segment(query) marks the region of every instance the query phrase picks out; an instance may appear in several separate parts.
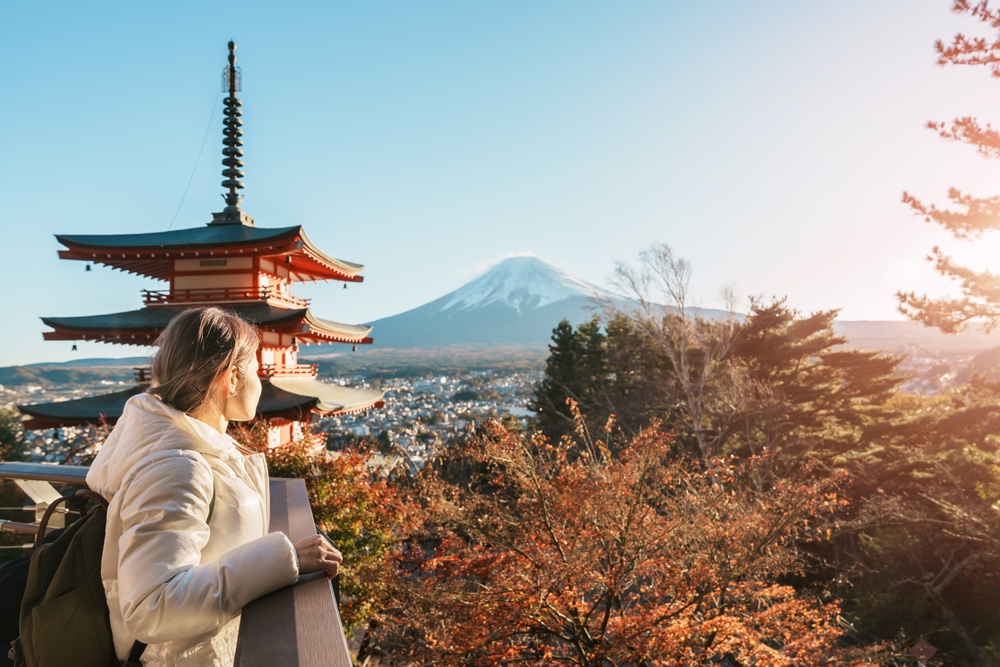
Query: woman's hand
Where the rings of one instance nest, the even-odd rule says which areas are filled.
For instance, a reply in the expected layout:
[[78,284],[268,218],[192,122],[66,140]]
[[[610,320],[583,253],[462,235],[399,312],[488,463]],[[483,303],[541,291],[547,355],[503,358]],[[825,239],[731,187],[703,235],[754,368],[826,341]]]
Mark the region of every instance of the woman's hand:
[[300,574],[306,574],[325,570],[329,579],[335,578],[339,571],[339,565],[343,559],[342,554],[320,535],[316,534],[293,544],[298,557]]

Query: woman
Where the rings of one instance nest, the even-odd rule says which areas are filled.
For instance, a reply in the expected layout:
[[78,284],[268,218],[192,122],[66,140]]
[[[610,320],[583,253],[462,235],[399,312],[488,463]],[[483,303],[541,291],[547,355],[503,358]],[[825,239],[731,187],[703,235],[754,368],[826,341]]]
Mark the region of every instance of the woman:
[[293,545],[283,533],[268,534],[269,502],[267,472],[263,454],[247,451],[225,433],[229,422],[253,419],[261,392],[256,356],[259,343],[256,330],[241,319],[216,307],[187,310],[172,320],[157,340],[158,350],[152,364],[153,384],[147,392],[132,397],[87,474],[87,485],[110,500],[102,565],[102,572],[117,655],[124,661],[136,640],[149,644],[142,656],[144,666],[228,666],[233,664],[241,609],[248,602],[294,582],[298,574],[325,570],[329,577],[336,576],[342,556],[317,534]]

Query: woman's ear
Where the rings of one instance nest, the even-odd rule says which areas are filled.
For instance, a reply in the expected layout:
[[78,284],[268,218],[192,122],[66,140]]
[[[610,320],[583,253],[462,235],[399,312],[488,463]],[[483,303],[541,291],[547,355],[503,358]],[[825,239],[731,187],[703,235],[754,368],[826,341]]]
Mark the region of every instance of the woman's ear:
[[226,388],[230,396],[235,396],[237,392],[239,377],[237,366],[233,365],[230,369],[226,376]]

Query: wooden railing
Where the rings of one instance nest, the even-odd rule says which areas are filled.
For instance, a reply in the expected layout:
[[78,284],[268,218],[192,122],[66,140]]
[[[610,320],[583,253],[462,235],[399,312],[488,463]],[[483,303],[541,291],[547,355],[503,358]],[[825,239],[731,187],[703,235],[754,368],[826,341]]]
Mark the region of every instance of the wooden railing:
[[288,376],[296,376],[313,377],[317,375],[318,371],[318,364],[303,364],[292,366],[286,366],[274,364],[264,364],[260,366],[259,375],[263,377]]
[[[234,667],[268,667],[289,665],[351,667],[351,660],[332,586],[324,573],[302,576],[297,583],[251,602],[243,609]],[[304,480],[271,478],[270,483],[271,517],[269,530],[284,532],[293,543],[314,534],[316,530]]]
[[155,291],[147,290],[142,290],[144,303],[148,306],[169,305],[195,303],[228,303],[244,301],[260,301],[275,300],[299,307],[305,308],[309,306],[311,300],[298,297],[279,290],[273,286],[254,288],[215,288],[168,290]]
[[[274,364],[265,364],[260,366],[258,373],[260,377],[315,377],[318,373],[318,364],[301,364],[293,366],[286,366]],[[134,367],[133,370],[136,381],[139,385],[148,386],[152,381],[152,373],[150,367],[146,366],[144,367]]]
[[[333,590],[324,573],[300,576],[296,583],[249,603],[243,608],[235,660],[235,667],[351,667],[351,660]],[[316,530],[304,480],[270,478],[270,532],[282,532],[295,542],[314,534]],[[0,462],[0,479],[85,485],[85,478],[89,468],[80,466],[61,466],[14,462]],[[21,528],[18,532],[32,534],[37,531],[37,524],[18,522],[4,522],[0,527],[11,531],[15,523]]]

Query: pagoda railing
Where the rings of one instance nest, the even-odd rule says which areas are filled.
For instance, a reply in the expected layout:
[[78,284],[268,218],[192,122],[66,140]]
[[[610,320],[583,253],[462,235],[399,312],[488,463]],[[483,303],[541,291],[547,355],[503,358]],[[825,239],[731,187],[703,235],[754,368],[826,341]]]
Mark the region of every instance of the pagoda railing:
[[154,291],[148,290],[142,290],[144,303],[148,306],[158,306],[194,303],[228,303],[244,301],[262,301],[275,300],[299,307],[305,308],[309,306],[310,300],[294,296],[279,290],[273,286],[254,288],[210,288]]
[[134,376],[137,383],[142,386],[148,386],[152,381],[152,372],[150,366],[143,366],[141,367],[133,367]]
[[303,377],[315,377],[318,372],[318,364],[303,364],[292,366],[287,366],[272,364],[262,364],[259,369],[258,374],[263,377],[284,377],[288,376]]

